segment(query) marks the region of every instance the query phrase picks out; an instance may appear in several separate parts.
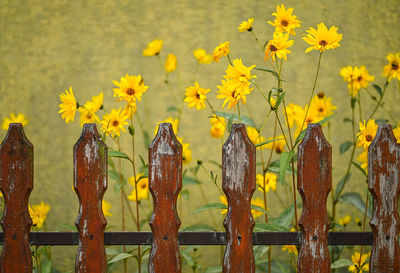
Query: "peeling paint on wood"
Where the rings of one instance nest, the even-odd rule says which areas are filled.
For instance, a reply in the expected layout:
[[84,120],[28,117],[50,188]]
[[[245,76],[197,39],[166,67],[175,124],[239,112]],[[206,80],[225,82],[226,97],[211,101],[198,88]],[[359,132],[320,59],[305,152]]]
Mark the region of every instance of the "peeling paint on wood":
[[102,202],[103,196],[107,188],[107,146],[101,139],[97,131],[95,124],[84,124],[81,136],[74,147],[74,188],[79,200],[79,213],[75,223],[79,233],[79,247],[76,255],[75,272],[80,273],[106,273],[106,258],[104,244],[104,231],[107,223],[102,211]]
[[224,223],[227,238],[225,254],[223,264],[223,273],[251,273],[255,272],[255,264],[252,243],[252,233],[254,225],[254,221],[251,212],[251,199],[256,187],[255,181],[256,169],[256,151],[254,145],[248,138],[244,124],[233,124],[230,135],[223,147],[222,163],[223,167],[222,173],[223,177],[222,187],[228,202],[228,211]]
[[182,186],[182,146],[175,137],[171,123],[161,123],[156,136],[149,148],[149,189],[153,198],[153,213],[149,223],[153,233],[152,240],[152,247],[149,260],[149,273],[163,273],[168,272],[181,273],[181,262],[178,241],[178,231],[181,223],[177,213],[177,198]]
[[319,124],[309,124],[304,139],[298,148],[298,183],[297,187],[303,201],[303,211],[299,223],[302,233],[302,243],[298,258],[298,273],[324,273],[331,272],[330,267],[330,260],[328,246],[328,235],[329,221],[326,208],[327,198],[330,191],[332,183],[331,179],[332,151],[331,147],[324,137],[321,128]]
[[397,209],[400,190],[399,172],[400,168],[400,148],[393,134],[391,126],[387,124],[383,124],[379,126],[376,136],[369,147],[368,156],[369,190],[372,195],[374,203],[374,208],[370,223],[373,234],[373,246],[370,261],[370,268],[371,272],[384,273],[396,273],[400,272],[400,254],[398,238],[400,228],[399,215]]

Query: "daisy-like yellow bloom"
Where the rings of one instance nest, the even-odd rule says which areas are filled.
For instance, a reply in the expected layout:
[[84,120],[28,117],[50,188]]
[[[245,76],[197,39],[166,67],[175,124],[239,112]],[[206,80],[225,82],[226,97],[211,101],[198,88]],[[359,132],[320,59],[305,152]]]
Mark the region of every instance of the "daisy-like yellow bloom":
[[166,72],[173,72],[177,67],[177,57],[173,54],[168,54],[166,59],[165,66]]
[[[135,187],[135,181],[137,184],[137,191],[138,201],[145,199],[147,199],[149,195],[148,180],[148,178],[146,177],[142,177],[145,175],[142,173],[140,173],[136,175],[136,180],[134,177],[130,177],[129,179],[129,183]],[[136,201],[136,193],[135,188],[128,197],[128,199],[132,201]]]
[[87,109],[82,107],[81,109],[81,107],[78,109],[80,113],[80,123],[82,127],[86,123],[90,123],[99,122],[99,119],[97,115],[93,112]]
[[343,226],[347,226],[351,221],[351,216],[348,214],[346,214],[343,218],[339,218],[339,224]]
[[147,45],[147,46],[143,51],[143,56],[153,56],[157,55],[161,51],[163,44],[163,40],[157,39],[155,39]]
[[360,128],[360,132],[356,135],[358,136],[357,143],[357,147],[363,147],[366,151],[373,140],[377,132],[378,126],[375,122],[376,121],[372,119],[368,121],[366,125],[365,119],[363,123],[359,123]]
[[[276,139],[278,139],[273,142],[268,143],[262,146],[264,147],[264,146],[268,149],[272,149],[278,154],[282,154],[280,153],[284,152],[284,148],[286,143],[284,139],[283,135],[280,135],[275,138]],[[271,137],[267,139],[272,141],[273,137]]]
[[242,63],[241,59],[234,59],[232,63],[234,64],[232,65],[228,65],[228,67],[226,71],[226,75],[224,75],[224,78],[231,81],[231,83],[235,84],[237,89],[238,88],[249,88],[250,82],[249,82],[252,78],[256,78],[256,76],[255,75],[251,75],[251,71],[255,66],[256,65],[249,66],[251,67],[247,67]]
[[111,204],[108,202],[104,200],[102,200],[102,209],[104,216],[112,216],[112,215],[109,211],[111,207]]
[[310,106],[310,110],[312,107],[314,111],[316,111],[318,118],[322,119],[327,117],[333,114],[333,111],[337,109],[337,106],[331,104],[331,97],[327,97],[322,93],[320,93],[320,94],[313,97]]
[[[275,191],[276,191],[277,181],[277,176],[273,173],[267,172],[265,175],[265,191],[267,194],[270,190]],[[256,178],[256,182],[258,186],[258,189],[262,192],[264,192],[264,176],[261,174],[257,174]]]
[[210,90],[211,89],[206,89],[199,86],[200,85],[196,82],[195,81],[194,86],[187,87],[186,90],[184,102],[187,102],[189,108],[196,108],[197,110],[201,110],[205,108],[206,107],[205,102],[207,98],[206,95]]
[[101,109],[102,109],[103,105],[103,92],[102,92],[98,94],[100,95],[94,96],[93,96],[91,100],[86,102],[84,106],[85,108],[90,109],[90,110],[95,112]]
[[77,109],[79,106],[77,103],[73,93],[72,87],[70,87],[68,92],[67,88],[65,91],[65,94],[63,93],[59,95],[60,99],[62,103],[60,104],[59,105],[60,109],[58,113],[61,113],[61,116],[65,121],[67,123],[74,121],[75,114]]
[[225,99],[223,103],[222,108],[228,103],[228,109],[232,108],[232,106],[234,110],[236,105],[240,100],[244,105],[246,102],[246,94],[250,94],[251,90],[248,88],[237,88],[237,84],[230,81],[221,80],[222,85],[217,86],[218,90],[219,89],[218,93],[217,98],[221,99]]
[[189,143],[184,143],[182,137],[177,137],[177,140],[181,143],[182,147],[182,163],[185,165],[190,163],[192,159],[192,152],[190,148],[189,150]]
[[134,76],[126,74],[125,77],[121,77],[121,78],[120,82],[116,81],[113,81],[114,85],[115,85],[119,88],[113,88],[114,93],[114,97],[118,95],[118,101],[124,100],[129,104],[135,104],[136,100],[141,101],[142,94],[147,91],[149,87],[144,85],[144,82],[141,76],[142,75],[136,75]]
[[354,67],[352,75],[352,81],[348,83],[349,92],[352,97],[356,97],[355,96],[361,88],[365,88],[368,87],[369,82],[371,82],[375,80],[374,76],[369,75],[368,71],[366,70],[365,66],[361,66],[360,68],[356,67]]
[[367,261],[370,255],[370,253],[367,253],[362,255],[358,252],[354,252],[353,256],[352,254],[352,259],[353,265],[352,265],[348,267],[348,271],[355,273],[362,273],[363,271],[368,272],[369,272],[369,264]]
[[218,116],[214,115],[210,118],[210,124],[212,125],[210,131],[211,136],[215,138],[222,138],[226,129],[226,125],[225,118],[221,117],[216,117]]
[[200,48],[195,50],[194,49],[193,54],[194,56],[198,62],[198,63],[203,64],[209,64],[212,60],[213,59],[211,54],[207,54],[207,52],[203,49]]
[[357,157],[357,162],[358,160],[361,164],[361,167],[366,171],[367,171],[368,163],[368,150],[363,150],[361,154]]
[[[227,199],[225,195],[221,195],[219,198],[222,204],[226,205],[227,207],[228,205]],[[221,214],[226,214],[228,210],[227,209],[223,209],[221,212]]]
[[388,64],[384,66],[383,71],[383,76],[385,77],[389,76],[388,79],[389,83],[391,79],[396,78],[400,81],[400,67],[399,69],[400,61],[400,52],[395,53],[397,54],[393,54],[391,53],[386,56],[387,61],[389,62]]
[[[303,116],[304,118],[305,113],[304,109],[299,105],[293,104],[294,103],[289,103],[286,108],[287,118],[288,124],[289,122],[289,127],[292,128],[295,123],[301,123],[302,121]],[[283,109],[283,113],[285,110],[286,109]],[[284,112],[285,117],[286,119],[286,116]]]
[[32,220],[33,226],[34,226],[40,229],[43,225],[46,219],[48,213],[50,209],[50,206],[42,201],[40,204],[32,205],[32,207],[30,206],[28,206],[30,216]]
[[[318,110],[316,108],[312,107],[310,107],[310,108],[305,119],[303,129],[307,128],[308,125],[312,123],[316,123],[322,120],[323,119],[320,115]],[[303,124],[304,116],[306,113],[306,111],[304,111],[304,113],[302,117],[300,119],[296,120],[297,129],[295,132],[295,137],[296,137],[300,134],[300,130]]]
[[393,133],[397,141],[397,143],[400,143],[400,122],[399,124],[394,130],[393,128]]
[[275,32],[280,33],[285,32],[289,34],[295,35],[295,33],[294,29],[301,26],[300,25],[301,21],[298,20],[296,15],[292,15],[293,11],[293,7],[286,10],[285,6],[282,4],[281,6],[277,5],[276,9],[276,13],[272,13],[272,15],[276,17],[274,21],[275,22],[268,21],[268,23],[275,27]]
[[270,40],[266,46],[265,51],[265,61],[271,58],[271,56],[274,62],[277,56],[280,60],[281,59],[287,60],[287,55],[285,55],[291,52],[291,51],[287,49],[288,47],[292,46],[294,42],[293,40],[289,40],[289,34],[278,33],[274,33],[273,38],[273,40]]
[[[265,141],[265,138],[259,134],[259,133],[256,128],[249,126],[247,126],[246,129],[247,134],[251,142],[255,145],[256,145]],[[256,148],[259,149],[263,149],[264,146],[260,146]]]
[[82,127],[84,123],[88,123],[99,122],[99,119],[96,113],[98,110],[102,109],[103,105],[103,93],[102,91],[99,95],[95,96],[93,96],[91,100],[85,103],[83,107],[78,108],[79,112],[81,113],[80,116],[80,123]]
[[230,50],[229,47],[230,43],[231,42],[227,41],[223,43],[220,43],[214,50],[212,57],[214,62],[219,62],[219,61],[222,56],[226,56],[228,55]]
[[297,249],[295,245],[284,245],[281,250],[284,251],[288,251],[288,253],[293,253],[294,255],[298,255],[298,253]]
[[246,21],[243,21],[238,28],[239,32],[252,31],[253,21],[254,23],[254,18],[250,18]]
[[102,131],[112,136],[120,136],[120,131],[126,132],[124,126],[128,125],[128,122],[126,122],[127,116],[123,113],[121,108],[118,109],[112,109],[110,113],[106,113],[103,117],[102,122],[101,120],[102,126]]
[[154,137],[157,134],[159,126],[162,123],[171,123],[173,130],[174,134],[177,135],[178,133],[179,123],[179,119],[175,118],[169,117],[168,118],[162,121],[158,122],[155,128],[154,133]]
[[339,43],[342,39],[343,34],[337,34],[338,27],[333,26],[328,30],[324,23],[319,23],[317,30],[311,27],[307,30],[308,34],[304,37],[302,39],[312,46],[306,49],[306,53],[314,49],[322,52],[329,49],[333,49],[339,47],[340,45]]
[[[251,205],[253,205],[261,208],[265,210],[265,205],[263,200],[259,198],[256,198],[251,200]],[[264,215],[264,213],[258,210],[252,209],[251,208],[251,212],[254,219],[258,218],[259,217]]]
[[13,113],[11,113],[9,118],[7,117],[6,116],[3,120],[2,127],[3,130],[8,130],[10,122],[11,123],[20,123],[23,125],[21,126],[26,126],[28,123],[28,121],[22,113],[19,113],[17,116]]
[[343,67],[340,69],[340,73],[339,74],[344,78],[342,79],[346,82],[351,82],[353,79],[353,67],[349,65],[345,67]]

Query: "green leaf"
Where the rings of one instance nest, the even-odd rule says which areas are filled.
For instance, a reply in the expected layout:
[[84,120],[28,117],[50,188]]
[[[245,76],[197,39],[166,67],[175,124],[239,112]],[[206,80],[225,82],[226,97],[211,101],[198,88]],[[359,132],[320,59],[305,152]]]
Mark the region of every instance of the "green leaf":
[[259,231],[272,231],[270,232],[279,231],[285,232],[289,231],[289,229],[274,222],[269,222],[267,223],[261,222],[255,224],[254,230]]
[[41,267],[41,272],[44,273],[51,273],[52,261],[50,260],[48,260],[44,262]]
[[353,265],[353,262],[347,259],[341,259],[339,260],[338,260],[331,264],[331,269],[335,269],[345,267],[349,267],[347,266]]
[[195,266],[195,262],[196,264],[195,260],[191,255],[184,251],[183,252],[182,250],[181,255],[186,263],[191,267]]
[[216,230],[212,227],[208,225],[204,224],[195,224],[190,226],[189,226],[182,229],[181,231],[189,232],[190,231],[214,231]]
[[203,183],[197,179],[192,177],[184,176],[182,180],[183,185],[198,185]]
[[271,69],[263,67],[256,67],[253,69],[257,70],[271,73],[279,82],[279,76],[276,72]]
[[222,266],[211,266],[213,267],[209,267],[203,272],[206,273],[218,273],[222,272]]
[[147,131],[143,130],[144,146],[146,150],[147,150],[150,144],[150,140],[151,142],[149,135]]
[[[237,114],[221,112],[215,112],[216,115],[222,117],[227,118],[225,119],[231,120],[232,118],[232,122],[235,121],[239,121],[239,118]],[[254,127],[256,127],[256,126],[253,120],[250,118],[246,116],[242,116],[241,114],[241,123]],[[230,129],[230,126],[229,127]]]
[[372,85],[379,95],[382,96],[383,93],[381,88],[379,88],[381,87],[375,84]]
[[133,126],[129,125],[128,130],[130,135],[133,136],[135,135],[135,130]]
[[129,156],[124,153],[117,151],[113,150],[109,150],[108,153],[108,157],[115,157],[119,158],[128,159],[130,162],[131,160],[129,157]]
[[353,161],[351,163],[359,170],[360,170],[361,173],[367,178],[368,178],[368,176],[365,170],[357,163]]
[[202,206],[193,211],[192,214],[194,214],[208,210],[213,209],[228,209],[228,206],[224,204],[220,203],[211,203]]
[[[353,205],[355,207],[361,212],[364,214],[365,212],[365,203],[359,193],[351,192],[350,193],[346,193],[342,195],[339,199],[340,202]],[[367,211],[367,216],[370,217],[371,217],[371,211],[369,208]]]
[[350,180],[351,174],[352,173],[348,173],[347,175],[340,180],[336,188],[335,193],[335,197],[334,199],[336,203],[337,201],[337,200],[339,196],[338,196],[339,194],[343,189],[346,183]]
[[277,138],[279,139],[275,139],[264,141],[255,145],[255,147],[259,147],[269,143],[274,142],[280,140],[282,140],[282,138]]
[[71,225],[59,223],[58,225],[64,228],[65,229],[76,232],[77,230],[76,226],[75,225]]
[[352,120],[349,118],[344,118],[343,121],[344,122],[352,123]]
[[251,204],[251,209],[261,212],[264,214],[268,214],[268,212],[266,210],[259,206]]
[[111,248],[105,248],[106,254],[107,255],[117,255],[119,253],[118,250]]
[[285,92],[282,92],[279,96],[276,102],[275,107],[276,108],[278,108],[283,99],[285,95]]
[[114,263],[119,261],[122,260],[123,260],[134,256],[131,254],[125,253],[121,253],[119,254],[109,261],[106,263],[109,264]]
[[189,200],[190,194],[188,189],[185,189],[181,191],[180,194],[181,197],[187,200]]
[[285,179],[286,171],[293,156],[293,151],[289,152],[283,152],[280,157],[280,163],[279,172],[280,176],[279,181],[281,184],[284,184]]
[[355,103],[356,105],[357,99],[356,98],[352,98],[351,101],[351,108],[354,109],[355,107]]
[[342,154],[346,152],[353,144],[354,143],[350,141],[347,141],[343,142],[340,146],[340,154]]
[[269,221],[273,223],[280,226],[285,227],[288,229],[291,227],[291,224],[294,217],[294,208],[293,204],[288,207],[276,218],[271,221]]

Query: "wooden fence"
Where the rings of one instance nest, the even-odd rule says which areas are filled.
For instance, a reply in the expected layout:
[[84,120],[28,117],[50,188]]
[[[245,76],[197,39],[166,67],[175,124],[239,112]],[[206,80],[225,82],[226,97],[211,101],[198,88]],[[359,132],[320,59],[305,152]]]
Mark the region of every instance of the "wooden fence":
[[104,232],[106,224],[101,208],[102,198],[107,187],[107,147],[100,138],[94,124],[85,124],[81,136],[74,147],[74,187],[79,199],[80,206],[76,224],[78,232],[29,232],[32,224],[28,211],[28,200],[33,187],[33,146],[27,139],[20,124],[11,124],[8,133],[0,147],[0,188],[4,196],[5,209],[1,224],[4,232],[0,234],[0,242],[3,246],[0,258],[0,273],[32,273],[32,263],[30,245],[79,245],[76,257],[75,273],[106,273],[106,258],[104,245],[152,245],[149,263],[149,272],[166,273],[181,272],[179,245],[226,245],[222,271],[228,273],[247,273],[256,272],[252,245],[300,245],[298,260],[298,273],[330,272],[330,257],[327,245],[373,245],[370,263],[370,272],[400,273],[400,256],[398,238],[400,225],[397,208],[400,189],[400,148],[397,144],[390,125],[380,125],[376,136],[369,149],[369,189],[373,197],[374,204],[371,222],[372,232],[328,232],[329,221],[326,209],[327,198],[331,188],[331,147],[324,137],[320,125],[310,124],[305,137],[298,149],[298,189],[303,201],[303,211],[299,224],[302,232],[253,232],[254,222],[251,213],[251,198],[255,189],[256,161],[256,149],[247,136],[244,124],[234,124],[229,137],[222,149],[223,180],[222,185],[228,201],[228,211],[224,223],[226,232],[179,232],[180,222],[176,207],[177,197],[182,185],[182,147],[175,137],[170,124],[161,124],[157,134],[149,149],[149,186],[153,199],[154,209],[150,222],[151,232]]

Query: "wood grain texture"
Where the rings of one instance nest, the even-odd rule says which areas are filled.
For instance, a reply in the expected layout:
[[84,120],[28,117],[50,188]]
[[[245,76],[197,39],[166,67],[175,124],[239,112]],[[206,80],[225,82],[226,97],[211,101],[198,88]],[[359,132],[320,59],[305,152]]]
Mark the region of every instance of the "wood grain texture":
[[76,257],[75,268],[75,272],[80,273],[106,273],[106,258],[104,244],[104,232],[106,224],[106,220],[102,211],[102,199],[107,186],[107,147],[100,138],[95,124],[84,124],[81,136],[74,146],[74,188],[79,200],[79,213],[75,223],[79,233],[79,246]]
[[331,174],[332,160],[332,150],[330,144],[325,140],[320,124],[309,124],[307,130],[306,134],[298,149],[298,183],[297,187],[303,201],[303,211],[299,223],[302,233],[302,243],[298,258],[298,272],[301,273],[323,273],[331,272],[330,267],[330,257],[328,247],[328,229],[330,224],[326,208],[327,198],[332,186]]
[[255,264],[252,243],[252,231],[255,224],[251,213],[251,199],[256,187],[255,181],[256,169],[256,151],[254,146],[247,135],[244,124],[233,124],[229,138],[223,146],[222,163],[223,167],[222,171],[223,179],[222,186],[228,202],[228,211],[224,223],[226,232],[227,240],[223,265],[223,273],[251,273],[255,272]]
[[33,146],[28,140],[25,135],[21,124],[17,123],[12,123],[4,140],[0,146],[0,189],[4,197],[5,203],[5,207],[3,217],[0,222],[4,232],[4,244],[1,252],[0,261],[0,273],[32,273],[32,259],[29,244],[29,232],[32,225],[32,221],[29,214],[28,205],[29,197],[33,187]]
[[177,198],[182,186],[182,146],[175,137],[171,123],[161,123],[156,136],[149,148],[149,189],[152,195],[153,201],[153,213],[149,223],[153,233],[152,246],[149,261],[149,273],[159,273],[172,272],[177,273],[181,272],[181,262],[178,241],[178,231],[181,223],[177,213]]
[[374,203],[373,213],[371,219],[370,224],[373,234],[373,246],[370,261],[370,271],[376,273],[396,273],[400,272],[400,255],[398,239],[400,224],[398,210],[398,202],[400,190],[399,172],[400,168],[400,148],[393,134],[391,126],[387,124],[383,124],[379,126],[376,136],[369,147],[368,156],[369,190],[372,195]]

